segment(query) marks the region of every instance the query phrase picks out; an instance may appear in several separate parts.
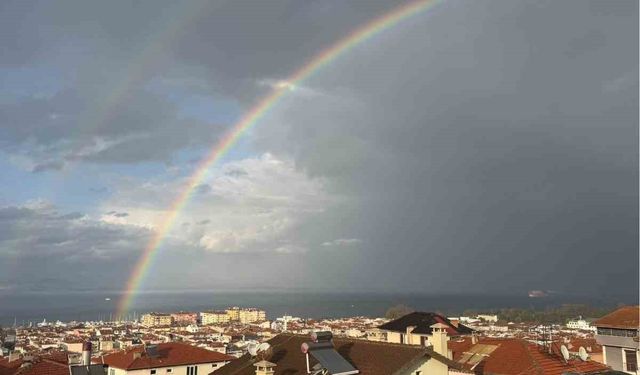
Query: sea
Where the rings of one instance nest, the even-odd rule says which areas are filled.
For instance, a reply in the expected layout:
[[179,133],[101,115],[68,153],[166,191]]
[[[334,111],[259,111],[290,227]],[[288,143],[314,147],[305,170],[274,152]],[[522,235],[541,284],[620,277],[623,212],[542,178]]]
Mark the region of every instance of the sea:
[[[148,312],[201,311],[222,309],[231,306],[263,308],[270,319],[286,315],[308,318],[331,318],[357,316],[380,317],[392,306],[403,304],[417,310],[438,312],[449,315],[458,315],[469,309],[488,311],[501,308],[518,308],[541,309],[568,304],[586,304],[596,307],[613,307],[619,304],[635,303],[622,298],[583,296],[555,295],[539,298],[531,298],[525,295],[455,294],[411,294],[346,292],[276,291],[236,291],[228,292],[206,291],[158,291],[141,293],[136,296],[126,319]],[[118,302],[124,294],[116,292],[22,292],[0,291],[0,325],[4,326],[33,324],[44,321],[105,321],[114,320]]]

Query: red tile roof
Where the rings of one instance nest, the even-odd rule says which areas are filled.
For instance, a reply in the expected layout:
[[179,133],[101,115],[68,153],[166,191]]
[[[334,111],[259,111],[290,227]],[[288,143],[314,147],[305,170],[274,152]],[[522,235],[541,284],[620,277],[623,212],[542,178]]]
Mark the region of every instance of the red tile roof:
[[[68,353],[56,351],[44,353],[34,355],[31,361],[27,362],[22,358],[9,362],[7,357],[0,359],[0,374],[5,375],[69,375],[68,358]],[[24,363],[25,367],[21,367]]]
[[621,308],[620,308],[594,322],[594,325],[598,327],[610,328],[633,329],[640,329],[640,306],[626,306]]
[[[457,365],[446,358],[439,355],[427,348],[415,345],[407,345],[342,338],[333,338],[334,347],[344,358],[360,371],[360,375],[389,375],[399,373],[405,370],[413,364],[421,360],[436,360],[453,366]],[[305,356],[300,349],[302,344],[309,341],[309,335],[296,335],[283,333],[268,341],[271,346],[271,354],[266,360],[276,364],[275,375],[306,375],[306,367]],[[255,375],[255,368],[253,364],[257,361],[246,354],[209,375]],[[311,358],[310,365],[313,366],[318,362]]]
[[[157,355],[152,357],[146,354],[143,346],[134,347],[130,349],[109,354],[104,356],[100,362],[116,368],[128,370],[156,368],[194,364],[230,361],[236,358],[228,355],[182,343],[163,343],[157,345],[156,351]],[[134,356],[134,353],[141,353],[141,356]]]
[[[478,374],[513,375],[517,374],[526,375],[560,375],[566,372],[571,372],[579,374],[585,374],[593,372],[608,370],[606,366],[596,362],[571,359],[566,362],[560,355],[551,355],[541,349],[537,346],[521,339],[501,339],[481,338],[477,343],[481,345],[493,345],[498,346],[472,369]],[[454,361],[465,361],[465,353],[477,352],[480,346],[471,342],[471,338],[449,341],[449,348],[452,349]],[[476,363],[465,363],[468,370]]]

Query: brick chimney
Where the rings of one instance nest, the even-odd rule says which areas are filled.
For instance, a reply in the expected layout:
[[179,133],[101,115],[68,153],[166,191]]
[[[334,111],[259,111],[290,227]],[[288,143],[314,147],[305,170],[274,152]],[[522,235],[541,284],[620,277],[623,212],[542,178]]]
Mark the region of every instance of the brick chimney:
[[262,360],[254,364],[255,368],[256,367],[255,375],[273,375],[275,372],[274,367],[276,367],[276,364],[270,362],[265,360]]
[[448,358],[448,335],[446,329],[449,327],[446,325],[441,323],[437,323],[430,326],[432,329],[432,333],[431,342],[433,346],[433,350],[437,353],[442,355]]

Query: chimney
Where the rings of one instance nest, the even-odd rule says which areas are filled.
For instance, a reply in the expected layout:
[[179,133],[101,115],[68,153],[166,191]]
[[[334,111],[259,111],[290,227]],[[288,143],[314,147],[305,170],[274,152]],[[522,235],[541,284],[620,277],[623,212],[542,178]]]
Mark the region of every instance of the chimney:
[[91,365],[91,359],[92,343],[89,341],[87,341],[83,343],[82,360],[82,365],[87,366]]
[[255,375],[273,375],[275,372],[274,367],[276,367],[276,364],[270,362],[265,360],[263,360],[254,364],[255,368],[256,367]]
[[476,333],[474,333],[476,332],[472,333],[472,337],[471,338],[472,344],[474,344],[474,345],[478,343],[478,337]]
[[412,337],[411,335],[412,331],[417,327],[415,326],[407,326],[406,329],[406,333],[405,338],[403,344],[412,344]]
[[433,346],[433,350],[437,353],[442,355],[448,358],[448,335],[446,329],[449,327],[446,325],[441,323],[437,323],[430,326],[432,329],[432,336],[431,341]]

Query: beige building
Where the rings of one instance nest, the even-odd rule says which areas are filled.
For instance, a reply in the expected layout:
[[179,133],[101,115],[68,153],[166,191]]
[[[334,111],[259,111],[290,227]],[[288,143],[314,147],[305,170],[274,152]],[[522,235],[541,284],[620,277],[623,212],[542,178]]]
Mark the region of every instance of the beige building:
[[229,316],[226,311],[209,311],[200,313],[201,324],[204,325],[216,324],[227,323],[231,320]]
[[230,321],[237,321],[241,323],[251,323],[265,321],[266,319],[266,311],[254,308],[247,308],[231,307],[226,310],[226,314],[228,315]]
[[250,309],[240,309],[238,316],[238,320],[241,323],[251,323],[265,321],[266,319],[266,311],[252,308]]
[[172,324],[173,320],[170,314],[154,313],[148,313],[141,316],[141,322],[144,326],[148,327],[169,326]]

